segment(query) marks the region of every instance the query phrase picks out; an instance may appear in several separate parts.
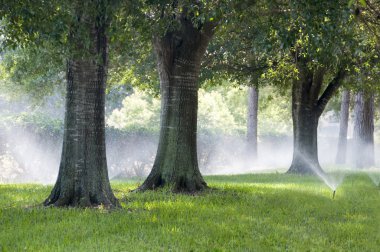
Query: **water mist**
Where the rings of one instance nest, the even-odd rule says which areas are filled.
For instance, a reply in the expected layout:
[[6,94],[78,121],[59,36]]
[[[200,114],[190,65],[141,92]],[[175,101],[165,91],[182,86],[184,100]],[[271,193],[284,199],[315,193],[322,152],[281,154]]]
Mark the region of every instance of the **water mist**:
[[324,172],[319,169],[319,167],[315,166],[311,160],[310,160],[303,155],[300,155],[300,156],[305,164],[306,163],[319,178],[333,191],[333,196],[331,197],[335,198],[336,191],[337,189],[343,181],[344,179],[344,174],[342,173],[338,173],[334,176],[333,174],[329,174]]

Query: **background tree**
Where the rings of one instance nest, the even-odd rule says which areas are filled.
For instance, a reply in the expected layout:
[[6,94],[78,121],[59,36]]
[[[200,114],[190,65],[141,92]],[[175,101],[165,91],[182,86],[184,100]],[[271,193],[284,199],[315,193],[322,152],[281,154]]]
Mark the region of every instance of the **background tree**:
[[356,89],[354,115],[354,165],[359,168],[368,167],[374,165],[374,141],[373,137],[374,117],[374,95],[379,93],[378,77],[379,75],[379,57],[378,59],[380,42],[379,29],[380,5],[379,1],[365,0],[363,1],[350,1],[350,6],[354,7],[354,13],[357,23],[362,35],[366,37],[364,45],[366,50],[360,56],[360,70],[357,78],[358,84]]
[[287,62],[292,82],[292,109],[294,148],[292,164],[287,172],[291,173],[322,173],[318,158],[317,132],[319,119],[328,102],[341,85],[346,73],[346,66],[354,56],[352,49],[356,42],[350,10],[345,1],[325,1],[321,2],[310,0],[311,1],[277,2],[273,8],[273,18],[272,22],[273,36],[280,48],[289,54],[282,61]]
[[210,45],[203,64],[205,69],[202,73],[202,77],[207,79],[210,75],[213,82],[221,82],[220,79],[227,79],[231,82],[241,86],[248,86],[247,95],[247,106],[246,127],[247,125],[246,136],[247,144],[246,149],[246,153],[248,164],[257,159],[258,144],[258,118],[259,82],[261,74],[267,69],[273,53],[271,50],[271,44],[268,38],[269,31],[267,26],[269,17],[267,14],[261,15],[263,13],[267,13],[269,6],[263,2],[258,1],[254,4],[245,6],[239,13],[228,18],[225,23],[219,29],[217,35]]
[[369,94],[362,91],[359,91],[355,96],[354,119],[354,139],[353,137],[354,145],[354,164],[357,168],[361,168],[373,166],[375,164],[374,149],[374,98],[373,94]]
[[259,91],[257,87],[253,86],[249,86],[248,89],[247,120],[247,142],[248,146],[247,151],[248,151],[248,155],[252,156],[252,159],[255,160],[257,159],[258,151],[258,138],[257,140],[258,132],[258,111]]
[[346,164],[347,142],[348,120],[349,119],[350,97],[350,91],[346,89],[347,90],[343,90],[341,99],[340,116],[340,124],[339,122],[340,127],[339,132],[338,145],[336,159],[336,163],[339,164]]

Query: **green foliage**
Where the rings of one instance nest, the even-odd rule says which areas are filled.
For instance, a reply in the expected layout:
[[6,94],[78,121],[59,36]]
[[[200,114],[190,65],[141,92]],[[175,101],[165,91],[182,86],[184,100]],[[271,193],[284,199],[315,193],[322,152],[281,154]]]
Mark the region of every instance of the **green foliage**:
[[[342,98],[342,92],[337,92],[330,100],[326,107],[325,112],[331,111],[332,113],[333,121],[338,122],[339,122],[339,118],[341,106]],[[343,89],[339,90],[342,91],[343,91]]]
[[226,101],[232,97],[224,97],[223,92],[219,92],[216,90],[207,92],[201,88],[198,93],[199,97],[198,121],[198,125],[200,132],[232,134],[244,131],[244,125],[238,125],[234,117],[234,114],[232,109]]
[[138,88],[138,89],[145,90],[153,94],[158,95],[159,91],[159,84],[158,73],[156,69],[156,59],[150,42],[139,40],[137,34],[137,38],[126,38],[130,40],[124,42],[123,44],[130,44],[129,48],[124,46],[120,47],[116,45],[111,45],[111,52],[113,52],[110,56],[110,63],[108,85],[108,89],[115,85],[131,85]]
[[371,93],[375,92],[378,93],[380,92],[380,88],[378,84],[378,79],[380,75],[379,55],[379,51],[378,42],[376,41],[376,37],[365,29],[364,25],[359,23],[356,32],[362,39],[359,44],[359,47],[355,48],[356,64],[353,65],[353,70],[347,81],[346,87],[354,91],[354,92],[363,90]]
[[124,99],[122,104],[122,108],[114,110],[111,115],[107,119],[107,125],[111,127],[124,130],[135,131],[158,131],[160,123],[159,122],[159,114],[160,104],[159,100],[153,97],[146,93],[140,92],[142,91],[135,90],[133,94],[129,96]]
[[22,98],[25,94],[35,102],[40,104],[44,99],[45,97],[50,95],[59,88],[63,89],[64,77],[65,79],[64,68],[65,64],[61,54],[57,54],[57,49],[48,44],[45,44],[44,47],[39,47],[31,46],[23,48],[18,48],[14,50],[9,50],[4,53],[0,62],[0,89],[9,96],[15,98]]
[[[368,46],[369,39],[355,21],[355,17],[347,1],[322,1],[309,0],[305,1],[274,1],[271,11],[273,13],[270,24],[272,30],[270,34],[273,47],[282,52],[273,62],[271,67],[264,77],[271,83],[276,84],[283,89],[288,87],[294,79],[298,78],[300,65],[305,65],[312,72],[322,69],[324,73],[324,84],[327,84],[336,74],[340,70],[344,70],[348,73],[346,76],[362,71],[364,66],[371,61],[374,54]],[[354,85],[360,85],[357,80]],[[371,67],[374,65],[370,63]]]
[[[152,37],[158,37],[163,36],[168,32],[172,32],[176,30],[180,27],[181,18],[185,18],[191,20],[194,27],[203,31],[209,27],[213,28],[223,23],[239,12],[252,5],[252,1],[228,1],[230,0],[204,1],[184,0],[178,1],[157,0],[153,1],[135,1],[123,6],[120,10],[115,23],[124,29],[122,35],[118,34],[115,38],[118,52],[124,52],[119,56],[111,58],[111,65],[114,64],[115,71],[111,70],[111,78],[115,77],[117,83],[130,83],[141,88],[150,90],[158,94],[159,83],[158,74],[156,70],[156,61],[151,44]],[[202,68],[201,81],[219,79],[220,72],[211,72],[210,67],[207,69]],[[125,44],[130,45],[125,48]]]
[[151,250],[198,251],[270,251],[275,250],[306,251],[310,250],[325,251],[376,251],[380,245],[379,232],[380,215],[378,210],[380,206],[379,189],[375,187],[366,175],[350,175],[338,189],[334,201],[331,190],[315,178],[294,176],[279,174],[254,174],[234,176],[216,176],[204,177],[213,189],[198,195],[173,194],[166,190],[142,193],[129,193],[138,186],[136,182],[114,182],[112,186],[124,209],[109,212],[104,209],[69,209],[44,208],[39,206],[51,189],[51,186],[31,185],[0,185],[0,215],[1,219],[0,239],[1,249],[5,251],[31,250],[36,251],[82,251],[95,250],[120,251],[124,250],[143,251]]
[[349,5],[350,7],[354,9],[354,13],[356,18],[359,22],[358,21],[359,24],[364,26],[366,31],[372,35],[379,44],[380,40],[379,33],[378,21],[380,13],[380,6],[378,1],[374,0],[350,0]]
[[272,23],[274,30],[273,37],[280,42],[280,46],[285,49],[289,48],[296,58],[302,58],[310,60],[312,64],[320,64],[324,66],[333,66],[345,60],[345,56],[351,57],[350,50],[353,45],[357,42],[353,39],[353,34],[354,24],[352,20],[351,12],[346,1],[324,1],[309,0],[305,1],[290,1],[285,3],[284,6],[277,5],[280,14],[272,16]]
[[290,97],[281,95],[276,89],[272,87],[268,87],[268,88],[260,90],[259,103],[258,125],[258,129],[259,135],[263,136],[278,135],[290,135],[292,130],[291,104]]
[[50,116],[40,112],[38,113],[23,112],[19,114],[12,114],[0,117],[0,123],[8,127],[17,127],[32,128],[35,133],[42,133],[46,134],[57,135],[63,132],[63,120],[61,119],[53,118]]
[[246,85],[257,85],[256,81],[259,77],[268,67],[269,61],[273,56],[272,45],[268,39],[269,29],[268,23],[269,17],[262,14],[267,12],[267,7],[264,1],[251,1],[249,5],[243,1],[240,6],[238,3],[225,17],[218,28],[214,38],[210,44],[206,54],[202,76],[203,79],[219,80],[227,77],[240,82],[245,82]]
[[114,0],[81,1],[77,0],[65,1],[53,0],[49,1],[22,0],[18,1],[1,1],[0,18],[3,28],[0,33],[3,37],[2,44],[2,49],[10,48],[14,49],[20,46],[28,46],[33,45],[40,46],[44,43],[50,43],[57,47],[64,49],[66,54],[71,56],[76,55],[84,56],[90,47],[90,39],[89,26],[106,24],[106,26],[113,22],[118,8],[121,1]]
[[[244,135],[246,131],[247,99],[247,87],[233,88],[222,86],[199,90],[198,129],[200,133],[205,134]],[[160,104],[159,99],[150,95],[146,92],[136,90],[133,94],[125,98],[121,109],[115,109],[107,119],[107,126],[125,131],[135,131],[158,132],[159,128],[159,118]],[[288,98],[282,96],[271,87],[265,87],[260,92],[258,128],[260,136],[269,135],[289,135],[291,127],[290,102]]]
[[249,5],[251,1],[241,1],[238,4],[233,1],[225,0],[198,1],[190,0],[170,1],[172,0],[149,0],[147,1],[136,1],[124,9],[124,13],[129,13],[135,16],[134,26],[139,28],[142,33],[149,34],[148,37],[152,35],[161,36],[168,32],[178,29],[180,20],[179,17],[185,17],[191,20],[195,28],[202,29],[206,23],[215,22],[222,19],[234,9]]
[[[286,93],[292,85],[292,81],[297,78],[299,73],[295,65],[291,63],[292,61],[291,55],[285,54],[280,57],[273,58],[268,64],[268,70],[261,75],[261,81],[269,85],[276,86],[280,92]],[[275,65],[273,60],[276,60]]]

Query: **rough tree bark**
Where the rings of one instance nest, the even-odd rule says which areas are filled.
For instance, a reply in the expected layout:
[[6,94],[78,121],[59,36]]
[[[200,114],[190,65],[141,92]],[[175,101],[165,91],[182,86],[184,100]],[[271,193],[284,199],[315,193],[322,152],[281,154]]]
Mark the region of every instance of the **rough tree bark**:
[[317,133],[319,119],[328,102],[336,91],[341,85],[344,74],[344,70],[339,70],[336,75],[323,92],[320,97],[320,93],[322,88],[325,70],[321,68],[313,71],[307,67],[307,62],[300,61],[297,66],[299,73],[299,78],[293,82],[292,91],[292,108],[293,130],[293,138],[294,146],[292,163],[287,173],[306,174],[314,174],[323,173],[319,163],[318,156]]
[[349,115],[350,95],[350,91],[345,89],[342,93],[341,105],[340,114],[340,126],[338,144],[336,160],[336,164],[344,164],[346,163],[347,143],[347,137],[348,123]]
[[354,165],[358,168],[363,168],[372,166],[375,164],[374,151],[374,96],[361,91],[356,94],[355,98],[354,117],[354,134],[353,138],[354,142]]
[[258,115],[258,104],[259,90],[255,87],[251,86],[249,87],[248,88],[248,98],[247,121],[247,152],[248,160],[250,161],[254,161],[257,159],[258,149],[257,135]]
[[80,35],[75,31],[69,36],[70,44],[74,46],[72,57],[67,63],[67,88],[63,146],[58,177],[55,185],[49,197],[45,200],[44,205],[83,207],[90,207],[102,205],[109,208],[115,207],[119,205],[111,189],[108,177],[105,144],[105,103],[105,89],[108,57],[107,50],[106,24],[101,17],[93,18],[86,17],[82,14],[78,19],[79,24],[88,34],[89,47],[85,46]]
[[211,22],[205,24],[200,28],[194,27],[192,21],[184,16],[180,16],[179,21],[180,26],[176,31],[168,32],[162,37],[157,37],[153,39],[154,47],[158,60],[158,69],[160,78],[161,96],[161,122],[159,144],[155,161],[151,172],[145,181],[137,190],[144,190],[153,189],[167,185],[177,192],[188,192],[192,193],[208,187],[202,177],[198,167],[196,138],[197,130],[198,90],[198,83],[201,61],[203,55],[213,34],[215,24]]

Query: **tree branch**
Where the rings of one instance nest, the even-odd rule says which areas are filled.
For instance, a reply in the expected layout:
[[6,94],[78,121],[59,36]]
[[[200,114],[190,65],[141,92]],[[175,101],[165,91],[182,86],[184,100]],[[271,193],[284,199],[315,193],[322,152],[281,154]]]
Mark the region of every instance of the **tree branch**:
[[322,67],[318,67],[313,73],[313,77],[312,84],[310,88],[310,101],[313,103],[318,100],[318,97],[320,93],[322,86],[325,73],[325,69]]
[[219,24],[220,23],[220,19],[219,21],[215,20],[211,21],[208,21],[203,24],[201,28],[202,28],[202,33],[207,36],[213,36],[216,28]]
[[227,64],[221,63],[214,65],[213,65],[209,62],[203,62],[202,67],[208,68],[218,72],[218,71],[225,72],[229,74],[233,74],[241,76],[249,75],[253,73],[261,71],[262,72],[269,68],[269,65],[266,63],[259,64],[251,66],[239,64]]
[[328,102],[339,88],[342,84],[342,80],[343,80],[346,74],[346,72],[344,69],[340,69],[332,81],[330,82],[325,90],[319,99],[317,103],[317,113],[318,117],[322,114]]

